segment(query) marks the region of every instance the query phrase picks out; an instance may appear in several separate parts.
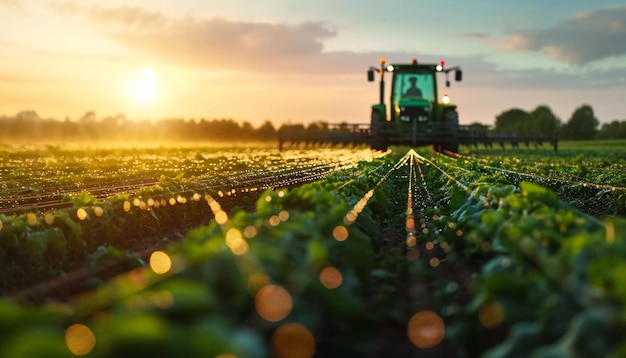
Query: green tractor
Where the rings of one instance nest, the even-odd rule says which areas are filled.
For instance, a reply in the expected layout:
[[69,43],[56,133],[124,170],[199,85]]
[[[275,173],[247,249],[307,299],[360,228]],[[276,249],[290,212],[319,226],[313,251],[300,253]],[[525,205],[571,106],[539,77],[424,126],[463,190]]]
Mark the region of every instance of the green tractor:
[[[457,153],[459,145],[459,121],[456,105],[452,104],[447,94],[441,95],[438,90],[437,79],[437,74],[442,73],[446,75],[446,86],[451,86],[448,77],[449,72],[454,71],[454,78],[457,82],[462,80],[462,72],[459,67],[445,68],[443,60],[438,64],[420,64],[415,58],[410,64],[386,64],[385,59],[381,57],[380,68],[372,67],[368,70],[368,81],[375,81],[375,72],[379,72],[380,82],[380,98],[379,103],[372,106],[370,132],[370,145],[373,150],[387,150],[389,145],[410,145],[414,146],[433,145],[434,150],[441,152],[449,151]],[[392,73],[392,79],[389,112],[384,101],[385,95],[385,73]]]
[[[487,148],[493,148],[494,144],[498,144],[504,149],[506,143],[517,149],[521,143],[529,147],[533,143],[537,148],[547,141],[557,150],[558,146],[558,139],[555,133],[522,134],[518,133],[495,133],[489,130],[488,126],[460,125],[456,105],[451,103],[447,93],[439,93],[437,76],[445,76],[446,87],[450,86],[449,73],[454,71],[454,80],[462,81],[462,70],[458,67],[445,68],[443,60],[437,64],[422,64],[415,60],[407,64],[387,64],[383,57],[380,62],[380,68],[372,67],[368,70],[368,81],[374,81],[378,71],[380,82],[380,92],[379,103],[372,105],[371,123],[349,123],[328,124],[321,130],[312,132],[282,128],[279,132],[279,149],[288,144],[292,146],[339,145],[355,145],[369,144],[371,149],[386,151],[389,146],[396,145],[425,146],[432,145],[434,150],[441,153],[458,153],[460,145],[477,147],[481,143]],[[385,76],[388,72],[392,75],[389,109],[385,103]]]

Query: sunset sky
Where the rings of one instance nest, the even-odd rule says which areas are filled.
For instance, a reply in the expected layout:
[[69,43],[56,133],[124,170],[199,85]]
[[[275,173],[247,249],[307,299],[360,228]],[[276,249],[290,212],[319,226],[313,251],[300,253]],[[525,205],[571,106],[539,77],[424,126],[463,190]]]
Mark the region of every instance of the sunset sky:
[[542,1],[460,0],[437,1],[401,0],[377,1],[363,0],[262,0],[90,1],[0,0],[0,53],[0,115],[14,115],[21,110],[36,110],[42,118],[76,119],[93,110],[101,117],[124,113],[129,119],[196,118],[231,118],[257,125],[270,118],[277,124],[289,121],[300,124],[315,121],[369,123],[370,106],[378,99],[376,84],[366,82],[366,70],[383,56],[390,62],[409,62],[414,57],[423,62],[446,61],[447,66],[459,65],[464,71],[463,81],[446,90],[459,108],[461,123],[480,122],[493,125],[495,115],[514,107],[529,111],[544,103],[565,123],[579,105],[590,104],[601,122],[626,119],[626,5],[621,1],[594,0]]

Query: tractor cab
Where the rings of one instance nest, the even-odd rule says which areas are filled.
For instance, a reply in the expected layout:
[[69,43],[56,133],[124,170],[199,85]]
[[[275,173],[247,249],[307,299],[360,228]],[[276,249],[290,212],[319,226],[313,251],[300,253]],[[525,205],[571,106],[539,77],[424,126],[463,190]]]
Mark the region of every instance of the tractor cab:
[[400,122],[408,123],[414,121],[421,122],[425,122],[431,119],[430,114],[436,101],[437,96],[434,75],[433,73],[426,71],[416,71],[402,71],[394,72],[392,81],[391,104],[391,118]]

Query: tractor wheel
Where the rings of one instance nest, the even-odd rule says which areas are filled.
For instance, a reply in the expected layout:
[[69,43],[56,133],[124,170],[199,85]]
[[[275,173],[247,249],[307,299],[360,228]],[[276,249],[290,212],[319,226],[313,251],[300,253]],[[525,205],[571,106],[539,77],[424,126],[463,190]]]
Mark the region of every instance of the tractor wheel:
[[384,125],[382,116],[379,111],[372,111],[370,128],[371,132],[370,137],[370,146],[372,150],[387,151],[388,147],[387,138],[383,130]]

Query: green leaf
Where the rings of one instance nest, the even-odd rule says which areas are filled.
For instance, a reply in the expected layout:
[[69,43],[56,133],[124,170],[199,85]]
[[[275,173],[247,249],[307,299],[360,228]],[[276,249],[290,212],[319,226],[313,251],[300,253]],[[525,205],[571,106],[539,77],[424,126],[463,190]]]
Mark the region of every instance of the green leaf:
[[31,262],[37,261],[41,259],[48,245],[48,236],[46,232],[42,232],[32,232],[28,233],[27,238],[26,245],[22,247],[22,254],[26,257],[28,257]]

